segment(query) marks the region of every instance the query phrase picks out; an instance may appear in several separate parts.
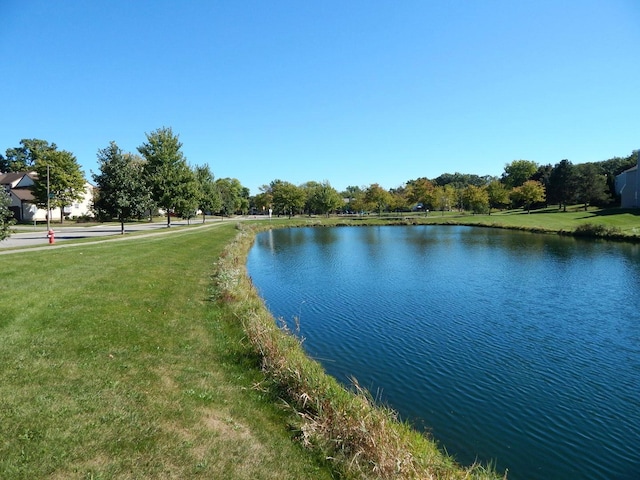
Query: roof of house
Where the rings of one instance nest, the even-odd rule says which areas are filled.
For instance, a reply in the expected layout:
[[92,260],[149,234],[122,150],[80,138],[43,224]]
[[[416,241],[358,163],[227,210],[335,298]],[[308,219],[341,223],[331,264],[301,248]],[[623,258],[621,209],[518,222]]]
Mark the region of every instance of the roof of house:
[[23,172],[11,172],[7,173],[0,173],[0,185],[11,185],[20,180],[24,177],[25,173]]
[[26,188],[21,188],[19,189],[12,189],[10,192],[11,195],[13,195],[22,201],[33,202],[35,198],[32,193],[30,189]]
[[32,184],[33,180],[37,180],[37,174],[34,172],[8,172],[6,173],[0,173],[0,185],[7,185],[12,188],[16,188],[26,177],[29,181],[28,184]]

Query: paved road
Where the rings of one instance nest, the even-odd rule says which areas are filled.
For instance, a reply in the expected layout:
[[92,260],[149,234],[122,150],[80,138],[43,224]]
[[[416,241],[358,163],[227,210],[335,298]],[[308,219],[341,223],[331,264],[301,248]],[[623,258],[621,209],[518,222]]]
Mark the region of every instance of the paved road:
[[[55,245],[63,244],[67,240],[97,237],[115,236],[120,235],[120,225],[112,225],[84,226],[54,226]],[[34,228],[22,226],[7,239],[0,241],[0,254],[5,249],[19,247],[49,247],[46,227],[40,226]],[[126,233],[141,232],[167,232],[173,230],[182,230],[176,227],[187,226],[187,221],[171,221],[172,229],[167,229],[165,222],[126,224],[125,229]],[[206,221],[206,226],[222,222],[219,218]],[[191,225],[202,225],[201,219],[191,220]],[[240,218],[224,219],[225,222],[242,220]]]

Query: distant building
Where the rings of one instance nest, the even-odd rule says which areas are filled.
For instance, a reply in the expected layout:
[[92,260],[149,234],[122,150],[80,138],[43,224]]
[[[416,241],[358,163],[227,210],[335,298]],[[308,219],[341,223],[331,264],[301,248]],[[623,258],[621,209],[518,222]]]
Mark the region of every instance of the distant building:
[[[38,208],[35,204],[35,198],[30,190],[38,176],[35,172],[12,172],[10,173],[0,173],[0,187],[5,189],[11,199],[11,203],[9,207],[18,221],[23,222],[46,221],[46,209]],[[64,207],[65,216],[71,218],[85,216],[93,216],[91,209],[93,198],[93,192],[94,186],[85,181],[85,190],[83,199],[71,205]],[[60,219],[60,208],[51,209],[51,219]]]
[[639,196],[640,186],[640,175],[638,174],[640,158],[637,165],[627,170],[616,176],[615,183],[616,192],[621,198],[621,207],[626,208],[636,208],[640,207],[640,200]]

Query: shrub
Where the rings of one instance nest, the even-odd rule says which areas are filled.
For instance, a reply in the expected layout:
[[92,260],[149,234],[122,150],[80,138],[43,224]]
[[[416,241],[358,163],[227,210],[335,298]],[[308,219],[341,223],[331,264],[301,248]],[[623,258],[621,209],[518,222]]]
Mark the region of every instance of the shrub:
[[600,224],[586,223],[578,226],[574,231],[574,235],[578,236],[591,237],[616,237],[621,235],[621,230],[616,227]]

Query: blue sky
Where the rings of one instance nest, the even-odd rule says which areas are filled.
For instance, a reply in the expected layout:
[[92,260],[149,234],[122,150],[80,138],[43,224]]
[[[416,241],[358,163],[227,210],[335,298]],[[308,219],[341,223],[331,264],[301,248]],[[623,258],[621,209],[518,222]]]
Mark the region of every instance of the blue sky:
[[0,0],[0,57],[1,153],[25,138],[42,138],[74,153],[88,177],[97,170],[96,153],[114,139],[123,150],[135,152],[147,134],[165,125],[178,134],[190,165],[209,164],[216,177],[236,177],[256,195],[260,186],[278,178],[297,184],[327,180],[338,189],[375,183],[393,189],[412,179],[456,172],[499,176],[507,163],[520,158],[553,165],[566,157],[575,164],[627,155],[640,147],[640,0],[421,0],[368,1],[116,0],[100,2],[73,0]]

